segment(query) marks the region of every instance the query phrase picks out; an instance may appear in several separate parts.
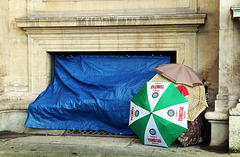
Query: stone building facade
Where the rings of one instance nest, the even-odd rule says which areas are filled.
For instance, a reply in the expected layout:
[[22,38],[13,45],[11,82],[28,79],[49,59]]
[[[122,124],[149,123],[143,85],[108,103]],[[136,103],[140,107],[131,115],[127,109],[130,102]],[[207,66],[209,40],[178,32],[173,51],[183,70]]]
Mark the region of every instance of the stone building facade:
[[[210,122],[212,126],[211,134],[212,138],[211,145],[224,145],[229,136],[228,129],[229,109],[236,106],[238,98],[240,94],[239,88],[239,43],[239,21],[232,17],[234,10],[233,6],[240,5],[236,0],[225,2],[221,0],[145,0],[62,0],[24,0],[22,1],[12,0],[0,2],[0,54],[1,58],[0,63],[0,130],[10,130],[20,132],[25,130],[23,125],[26,119],[28,106],[42,91],[46,89],[52,78],[52,53],[61,52],[68,54],[86,52],[110,52],[133,51],[137,53],[142,51],[157,52],[175,52],[176,56],[176,62],[185,64],[191,67],[199,73],[206,81],[209,91],[209,105],[208,112],[205,116]],[[222,138],[217,138],[220,134]]]

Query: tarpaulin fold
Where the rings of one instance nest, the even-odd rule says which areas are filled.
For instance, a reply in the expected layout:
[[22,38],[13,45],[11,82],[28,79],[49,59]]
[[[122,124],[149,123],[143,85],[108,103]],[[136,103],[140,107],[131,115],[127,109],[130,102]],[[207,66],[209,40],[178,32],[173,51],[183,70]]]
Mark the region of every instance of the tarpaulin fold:
[[130,56],[106,55],[102,56],[98,55],[81,55],[72,57],[64,56],[55,56],[55,67],[54,78],[46,90],[41,93],[34,102],[29,105],[28,112],[28,117],[24,126],[26,127],[49,129],[65,129],[88,130],[103,130],[118,134],[133,134],[132,130],[128,126],[130,104],[130,100],[136,95],[143,85],[153,77],[157,73],[151,69],[154,69],[158,65],[170,63],[170,57],[166,56]]

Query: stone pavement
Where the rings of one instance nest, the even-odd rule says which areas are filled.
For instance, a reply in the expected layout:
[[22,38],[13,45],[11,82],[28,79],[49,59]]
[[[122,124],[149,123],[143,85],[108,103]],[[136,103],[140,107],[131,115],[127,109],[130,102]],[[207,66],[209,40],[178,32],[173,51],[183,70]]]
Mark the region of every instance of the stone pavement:
[[143,145],[140,140],[136,137],[104,137],[82,136],[58,136],[36,135],[30,135],[26,136],[21,136],[14,138],[8,138],[0,137],[0,157],[30,157],[34,156],[45,157],[60,157],[91,156],[95,157],[98,156],[125,156],[123,157],[132,156],[149,156],[156,157],[154,156],[187,157],[195,157],[199,156],[204,157],[215,157],[240,156],[239,154],[228,154],[227,150],[215,149],[210,147],[198,145],[197,146],[181,147],[177,143],[173,143],[169,148],[158,147],[154,146]]

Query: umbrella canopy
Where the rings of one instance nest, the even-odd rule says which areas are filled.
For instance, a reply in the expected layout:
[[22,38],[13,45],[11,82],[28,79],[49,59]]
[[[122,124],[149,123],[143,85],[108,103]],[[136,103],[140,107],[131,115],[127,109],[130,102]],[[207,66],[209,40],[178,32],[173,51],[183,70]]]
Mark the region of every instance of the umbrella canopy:
[[[184,86],[186,87],[189,94],[184,97],[188,100],[189,103],[188,108],[188,121],[194,121],[208,106],[207,102],[206,101],[205,90],[204,86],[200,85],[201,86],[190,87],[192,86]],[[159,74],[157,74],[148,82],[169,82],[169,80]],[[180,86],[183,84],[172,83],[176,86]]]
[[169,147],[174,140],[182,133],[187,129],[187,121],[188,103],[187,99],[183,96],[173,84],[169,82],[159,83],[161,82],[147,82],[140,90],[136,96],[131,100],[130,112],[129,123],[130,128],[134,131],[144,144],[151,145],[161,146],[165,147]]
[[187,89],[184,85],[180,85],[176,87],[183,95],[184,96],[190,95],[189,94],[189,93]]
[[152,70],[154,70],[158,72],[161,75],[165,77],[175,83],[179,83],[184,84],[191,86],[203,85],[203,78],[197,73],[194,70],[187,66],[182,64],[166,64],[158,66]]

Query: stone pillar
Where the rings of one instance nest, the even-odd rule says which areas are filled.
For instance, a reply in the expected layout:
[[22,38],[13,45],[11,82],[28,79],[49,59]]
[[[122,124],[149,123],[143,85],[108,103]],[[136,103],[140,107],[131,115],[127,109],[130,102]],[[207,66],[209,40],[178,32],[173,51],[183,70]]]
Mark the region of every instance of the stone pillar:
[[[0,97],[4,92],[4,79],[6,78],[8,69],[7,68],[7,64],[9,59],[8,50],[8,39],[9,35],[8,30],[8,10],[8,1],[0,1],[0,36],[0,71]],[[0,102],[4,100],[4,98],[1,100],[0,98]]]
[[234,49],[235,47],[233,40],[234,40],[234,28],[230,10],[231,6],[238,2],[235,0],[226,1],[224,0],[220,0],[219,15],[219,78],[218,93],[215,102],[215,110],[212,112],[208,112],[205,114],[205,118],[208,119],[211,124],[211,141],[210,146],[221,146],[228,147],[229,127],[228,121],[229,119],[228,110],[232,107],[237,103],[238,95],[239,92],[237,88],[239,83],[238,76],[234,74],[234,66],[237,66],[235,60],[236,53]]
[[211,123],[211,139],[210,146],[216,146],[223,147],[227,147],[228,137],[228,114],[220,112],[208,112],[205,114],[205,118]]
[[240,137],[239,139],[240,131],[240,103],[238,103],[236,107],[229,110],[229,148],[230,152],[235,153],[240,153]]
[[219,15],[219,77],[218,94],[215,101],[215,108],[214,112],[208,112],[205,114],[205,118],[208,119],[211,124],[211,141],[210,146],[221,146],[228,147],[229,131],[229,109],[236,105],[240,94],[240,90],[239,88],[240,84],[239,80],[240,74],[239,66],[240,67],[239,60],[240,54],[239,47],[240,49],[239,42],[239,28],[236,24],[236,22],[232,20],[231,10],[231,6],[240,2],[236,0],[231,0],[227,1],[223,0],[220,0]]
[[[240,151],[240,137],[239,139],[240,131],[240,99],[238,99],[238,104],[234,107],[229,110],[229,151],[233,153],[239,153]],[[240,26],[240,22],[239,24],[240,18],[240,6],[232,6],[231,9],[233,20],[237,26]],[[239,40],[235,41],[238,43],[239,43]],[[239,34],[239,31],[238,32]],[[239,66],[238,67],[239,69]]]

